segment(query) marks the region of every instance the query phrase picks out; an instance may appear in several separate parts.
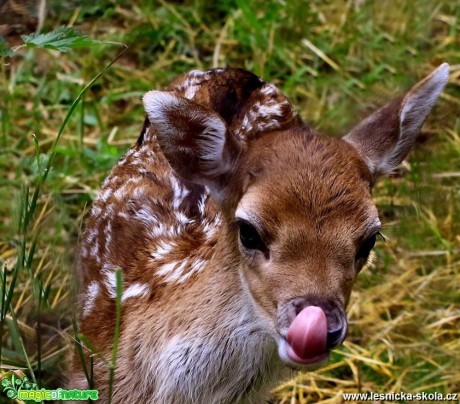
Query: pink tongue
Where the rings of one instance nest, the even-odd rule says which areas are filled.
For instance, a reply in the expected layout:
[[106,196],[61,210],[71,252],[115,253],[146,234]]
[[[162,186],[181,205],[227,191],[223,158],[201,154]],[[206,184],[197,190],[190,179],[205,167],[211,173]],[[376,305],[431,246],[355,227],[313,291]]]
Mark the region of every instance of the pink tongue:
[[325,313],[320,307],[312,306],[308,306],[301,311],[296,317],[288,329],[286,338],[296,355],[303,359],[313,358],[314,357],[322,354],[326,351],[327,337],[327,321]]

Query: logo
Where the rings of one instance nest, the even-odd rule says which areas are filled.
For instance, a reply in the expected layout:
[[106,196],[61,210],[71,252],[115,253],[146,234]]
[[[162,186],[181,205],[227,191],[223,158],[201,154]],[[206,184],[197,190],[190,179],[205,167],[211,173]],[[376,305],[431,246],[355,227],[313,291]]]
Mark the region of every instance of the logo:
[[24,389],[31,390],[36,390],[37,386],[36,383],[30,382],[26,376],[22,380],[13,373],[10,380],[7,378],[2,379],[1,384],[3,388],[3,392],[6,393],[7,397],[14,399],[18,398],[18,393]]
[[57,400],[79,400],[83,401],[92,400],[96,400],[99,398],[99,394],[97,390],[78,390],[80,389],[65,390],[60,388],[55,390],[39,389],[37,388],[37,384],[29,380],[26,376],[22,379],[13,373],[12,372],[10,380],[7,376],[1,380],[1,385],[3,388],[3,392],[11,399],[17,399],[25,401],[32,401],[37,402]]

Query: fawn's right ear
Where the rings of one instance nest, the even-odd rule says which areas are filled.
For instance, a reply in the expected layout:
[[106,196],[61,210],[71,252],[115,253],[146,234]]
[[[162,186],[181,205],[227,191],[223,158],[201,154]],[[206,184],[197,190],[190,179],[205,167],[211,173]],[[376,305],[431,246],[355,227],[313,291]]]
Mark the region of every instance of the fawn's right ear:
[[402,97],[395,99],[372,114],[359,124],[349,133],[343,139],[352,145],[365,162],[374,176],[391,173],[406,157],[418,134],[423,124],[448,80],[449,70],[449,65],[444,63],[416,85]]
[[150,91],[144,95],[143,100],[144,106],[152,126],[156,129],[158,142],[162,151],[170,164],[177,174],[186,180],[209,187],[212,193],[218,196],[235,169],[241,149],[241,145],[220,116],[215,112],[187,99],[175,95],[171,92],[157,91]]

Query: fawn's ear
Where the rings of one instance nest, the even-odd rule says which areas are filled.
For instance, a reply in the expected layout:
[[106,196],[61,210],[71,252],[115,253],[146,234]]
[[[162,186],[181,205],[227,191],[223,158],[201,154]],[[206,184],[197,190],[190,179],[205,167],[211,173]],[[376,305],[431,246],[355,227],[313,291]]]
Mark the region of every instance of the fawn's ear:
[[233,172],[240,153],[241,147],[237,139],[227,127],[222,118],[215,112],[187,99],[177,96],[170,92],[158,91],[150,91],[144,95],[143,100],[144,106],[152,126],[156,129],[158,142],[162,151],[172,167],[180,177],[186,180],[209,187],[214,194],[219,194]]
[[449,65],[444,63],[416,85],[402,97],[395,99],[366,118],[349,133],[343,139],[352,145],[364,160],[374,176],[391,173],[405,158],[414,142],[423,124],[448,80],[449,70]]

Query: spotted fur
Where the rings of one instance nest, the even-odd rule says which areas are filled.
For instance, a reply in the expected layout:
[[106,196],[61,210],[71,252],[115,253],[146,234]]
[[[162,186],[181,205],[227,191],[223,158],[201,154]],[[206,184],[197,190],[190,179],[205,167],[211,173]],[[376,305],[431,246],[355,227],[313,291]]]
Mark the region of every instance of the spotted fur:
[[[144,102],[148,116],[137,142],[121,159],[104,182],[87,218],[78,263],[83,286],[80,296],[79,330],[88,338],[95,350],[95,387],[100,389],[102,403],[107,401],[108,368],[100,356],[110,359],[114,332],[116,285],[115,270],[120,267],[123,275],[122,320],[113,402],[196,403],[261,403],[268,390],[284,371],[286,358],[280,350],[286,343],[286,332],[301,306],[311,304],[322,306],[328,316],[328,328],[337,327],[335,316],[343,316],[355,276],[364,263],[352,261],[360,243],[380,228],[380,222],[369,193],[380,166],[389,171],[403,159],[447,79],[448,69],[443,65],[409,92],[406,97],[395,100],[362,123],[343,140],[321,137],[302,121],[287,98],[273,85],[242,69],[220,69],[190,72],[177,78],[166,91],[146,93]],[[248,252],[238,243],[238,220],[254,221],[267,235],[268,255]],[[68,387],[88,388],[76,354]],[[365,136],[374,133],[383,133],[381,139]],[[92,353],[85,346],[86,358]]]

